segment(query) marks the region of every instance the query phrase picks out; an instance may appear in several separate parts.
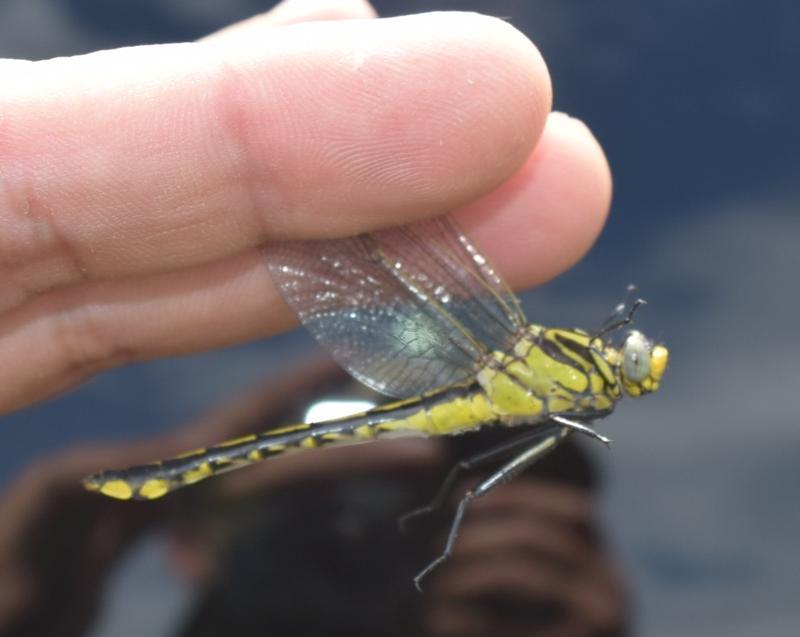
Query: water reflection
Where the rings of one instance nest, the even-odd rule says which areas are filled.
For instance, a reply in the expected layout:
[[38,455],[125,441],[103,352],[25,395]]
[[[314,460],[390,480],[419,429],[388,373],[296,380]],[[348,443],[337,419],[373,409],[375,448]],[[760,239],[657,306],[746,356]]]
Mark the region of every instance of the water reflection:
[[[626,633],[626,603],[620,575],[599,530],[592,502],[596,479],[579,446],[569,443],[517,480],[476,502],[467,515],[453,558],[427,580],[423,595],[414,590],[411,577],[441,550],[453,508],[413,522],[403,534],[397,528],[397,516],[429,500],[452,464],[501,440],[504,432],[488,432],[440,441],[392,441],[288,456],[187,489],[155,503],[117,502],[81,491],[78,479],[100,467],[127,465],[272,424],[297,420],[313,397],[363,393],[329,364],[311,364],[284,376],[284,380],[175,434],[134,445],[74,448],[28,467],[5,491],[0,502],[0,631],[3,635],[86,636],[100,610],[108,580],[126,551],[145,531],[155,530],[168,536],[168,566],[195,587],[197,598],[175,634],[195,637],[225,633],[240,635],[484,635],[617,635]],[[455,491],[461,492],[477,475],[466,478]]]

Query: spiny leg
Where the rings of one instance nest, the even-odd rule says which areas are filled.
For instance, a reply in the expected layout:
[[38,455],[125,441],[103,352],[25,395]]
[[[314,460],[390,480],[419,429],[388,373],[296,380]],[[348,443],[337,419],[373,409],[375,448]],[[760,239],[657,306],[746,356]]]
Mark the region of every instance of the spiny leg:
[[545,426],[502,443],[485,451],[458,462],[451,468],[434,497],[428,504],[409,511],[398,518],[398,525],[402,532],[408,521],[419,516],[429,514],[441,508],[455,483],[462,474],[501,457],[520,446],[529,444],[534,441],[552,434],[554,426]]
[[453,549],[466,509],[470,502],[484,495],[493,489],[511,480],[553,449],[570,433],[570,429],[565,427],[557,433],[550,436],[521,453],[465,494],[459,502],[448,536],[443,552],[414,577],[414,583],[417,589],[421,591],[421,581],[452,554]]
[[[464,473],[472,470],[484,464],[495,460],[518,447],[550,435],[555,427],[551,425],[541,427],[534,431],[528,432],[469,458],[460,461],[450,469],[435,496],[428,504],[409,511],[398,518],[398,525],[401,531],[405,529],[407,522],[413,518],[432,513],[441,508],[448,494],[459,477]],[[553,420],[564,426],[600,441],[606,446],[610,446],[611,440],[585,425],[556,415]]]
[[562,416],[551,416],[551,420],[575,431],[586,435],[599,441],[607,447],[609,447],[612,441],[611,439],[598,433],[596,430],[588,426],[573,420],[568,419]]

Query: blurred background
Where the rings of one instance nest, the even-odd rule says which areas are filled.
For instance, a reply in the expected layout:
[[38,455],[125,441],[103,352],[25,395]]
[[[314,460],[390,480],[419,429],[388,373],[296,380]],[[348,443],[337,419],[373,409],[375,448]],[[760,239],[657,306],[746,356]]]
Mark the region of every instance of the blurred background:
[[[548,285],[524,296],[526,311],[538,323],[596,326],[619,299],[626,284],[634,281],[649,302],[637,318],[644,331],[668,343],[673,357],[661,392],[648,400],[623,404],[601,427],[615,442],[610,453],[587,444],[587,452],[600,477],[598,511],[610,548],[627,580],[631,634],[665,637],[685,633],[704,636],[796,635],[800,621],[800,507],[797,500],[800,423],[791,397],[800,389],[799,335],[800,205],[800,81],[800,5],[789,0],[756,2],[573,1],[374,1],[381,16],[441,9],[473,10],[504,17],[534,40],[547,61],[554,85],[554,107],[586,121],[605,149],[614,175],[615,192],[611,218],[593,250],[580,264]],[[298,332],[265,342],[184,358],[130,366],[101,376],[66,396],[3,418],[0,428],[0,485],[9,484],[31,462],[57,450],[87,442],[137,439],[174,429],[274,375],[292,358],[315,348],[308,337]],[[253,0],[0,0],[0,56],[37,59],[136,44],[192,40],[275,4]],[[135,545],[111,574],[104,607],[92,636],[169,635],[191,601],[192,591],[163,564],[163,538],[150,534]]]

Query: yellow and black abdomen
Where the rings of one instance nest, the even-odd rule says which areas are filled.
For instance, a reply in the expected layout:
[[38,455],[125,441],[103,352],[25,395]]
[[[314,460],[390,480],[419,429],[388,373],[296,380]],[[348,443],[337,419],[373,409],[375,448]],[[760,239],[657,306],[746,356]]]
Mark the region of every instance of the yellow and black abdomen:
[[303,423],[231,440],[206,449],[200,449],[165,460],[120,470],[105,471],[86,478],[83,483],[86,488],[116,499],[153,500],[179,488],[192,484],[209,477],[256,463],[271,457],[336,444],[351,444],[383,437],[446,435],[475,429],[494,420],[495,416],[485,394],[476,383],[450,387],[427,395],[385,405],[356,415],[315,424]]

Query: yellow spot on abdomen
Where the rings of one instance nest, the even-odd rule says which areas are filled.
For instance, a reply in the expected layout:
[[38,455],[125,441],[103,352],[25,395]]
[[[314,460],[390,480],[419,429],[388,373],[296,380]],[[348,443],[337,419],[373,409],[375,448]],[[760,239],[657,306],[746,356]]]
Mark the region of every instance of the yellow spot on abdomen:
[[468,397],[459,397],[451,401],[442,403],[434,406],[429,410],[429,418],[433,429],[432,433],[443,434],[451,434],[474,429],[491,420],[493,416],[488,408],[488,402],[483,394],[476,394]]
[[312,449],[317,447],[317,442],[313,436],[307,436],[300,442],[299,446],[305,449]]
[[375,437],[375,433],[372,427],[365,425],[355,428],[353,432],[357,438],[362,439],[371,439]]
[[130,485],[123,480],[112,480],[105,483],[99,488],[99,492],[109,497],[122,500],[132,499],[133,491]]
[[257,436],[253,434],[248,435],[244,436],[238,438],[226,440],[214,446],[219,448],[223,448],[227,447],[234,446],[246,443],[256,440]]
[[213,471],[208,462],[203,462],[198,466],[183,473],[181,477],[184,484],[192,484],[212,475]]
[[300,423],[273,429],[264,432],[263,436],[272,436],[280,434],[289,433],[303,430],[308,429],[311,427],[310,423]]
[[162,479],[151,479],[144,483],[139,490],[139,494],[143,497],[150,500],[158,498],[166,494],[169,490],[168,482]]

